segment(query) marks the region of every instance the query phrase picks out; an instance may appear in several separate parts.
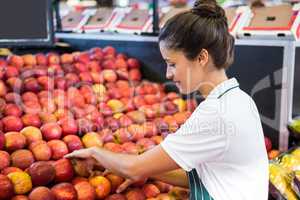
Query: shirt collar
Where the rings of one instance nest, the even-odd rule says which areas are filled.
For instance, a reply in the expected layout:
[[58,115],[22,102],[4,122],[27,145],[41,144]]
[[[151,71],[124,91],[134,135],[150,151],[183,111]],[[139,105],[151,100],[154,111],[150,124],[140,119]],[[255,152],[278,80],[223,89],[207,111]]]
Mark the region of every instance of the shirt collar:
[[225,81],[216,86],[209,94],[207,97],[207,99],[216,99],[228,90],[234,87],[240,86],[239,85],[239,84],[237,80],[235,79],[237,78],[232,78],[230,79]]

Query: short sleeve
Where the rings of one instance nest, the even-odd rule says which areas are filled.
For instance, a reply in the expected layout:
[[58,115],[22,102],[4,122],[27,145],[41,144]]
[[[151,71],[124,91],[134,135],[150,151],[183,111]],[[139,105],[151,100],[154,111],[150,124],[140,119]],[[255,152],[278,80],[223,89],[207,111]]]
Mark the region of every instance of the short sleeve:
[[198,107],[187,121],[178,129],[176,133],[168,135],[164,141],[161,144],[162,147],[171,158],[182,168],[186,171],[190,171],[198,166],[202,163],[209,162],[215,162],[222,159],[224,152],[227,147],[227,141],[226,124],[216,106],[213,106],[208,109],[207,105],[203,105]]

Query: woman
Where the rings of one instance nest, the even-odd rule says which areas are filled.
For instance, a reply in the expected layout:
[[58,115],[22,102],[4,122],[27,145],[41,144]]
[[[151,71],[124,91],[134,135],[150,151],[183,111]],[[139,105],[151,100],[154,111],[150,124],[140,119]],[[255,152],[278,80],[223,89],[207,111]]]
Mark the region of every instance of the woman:
[[206,98],[196,109],[182,127],[175,133],[168,136],[160,145],[141,155],[127,155],[110,152],[100,148],[92,148],[76,151],[66,156],[84,158],[93,157],[108,170],[127,178],[127,181],[119,188],[120,192],[133,182],[144,178],[151,177],[179,186],[189,187],[191,191],[190,199],[239,200],[266,200],[268,196],[268,161],[264,143],[263,133],[256,105],[250,97],[240,89],[236,78],[228,79],[225,70],[233,63],[234,45],[234,39],[228,32],[227,20],[223,9],[213,0],[202,0],[195,3],[194,8],[189,11],[179,14],[168,21],[162,30],[159,37],[159,44],[162,55],[167,63],[167,77],[175,82],[181,93],[187,94],[198,90]]

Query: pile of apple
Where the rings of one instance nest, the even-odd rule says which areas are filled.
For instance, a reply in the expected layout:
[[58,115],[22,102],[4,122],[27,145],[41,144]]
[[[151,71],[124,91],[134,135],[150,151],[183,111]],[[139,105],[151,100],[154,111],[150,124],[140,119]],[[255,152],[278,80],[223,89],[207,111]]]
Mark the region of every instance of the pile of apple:
[[152,148],[163,140],[167,135],[176,131],[190,115],[197,103],[193,100],[184,100],[175,93],[165,93],[164,87],[160,84],[142,80],[139,61],[122,54],[118,54],[112,46],[104,48],[94,48],[85,52],[77,52],[59,55],[55,53],[31,55],[13,55],[4,60],[0,60],[0,180],[0,199],[27,200],[83,200],[104,199],[108,200],[183,199],[187,197],[186,191],[161,182],[145,180],[135,184],[121,194],[115,194],[116,189],[125,179],[114,174],[102,175],[103,167],[95,165],[94,160],[69,160],[62,157],[75,150],[96,146],[105,148],[115,152],[133,154],[140,154]]

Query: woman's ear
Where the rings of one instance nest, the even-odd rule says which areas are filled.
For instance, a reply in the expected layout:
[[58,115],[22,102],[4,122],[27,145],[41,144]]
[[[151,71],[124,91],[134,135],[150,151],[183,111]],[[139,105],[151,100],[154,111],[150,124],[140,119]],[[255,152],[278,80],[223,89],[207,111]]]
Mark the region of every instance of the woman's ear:
[[209,60],[209,55],[207,50],[206,49],[202,49],[198,56],[198,61],[201,66],[206,66]]

